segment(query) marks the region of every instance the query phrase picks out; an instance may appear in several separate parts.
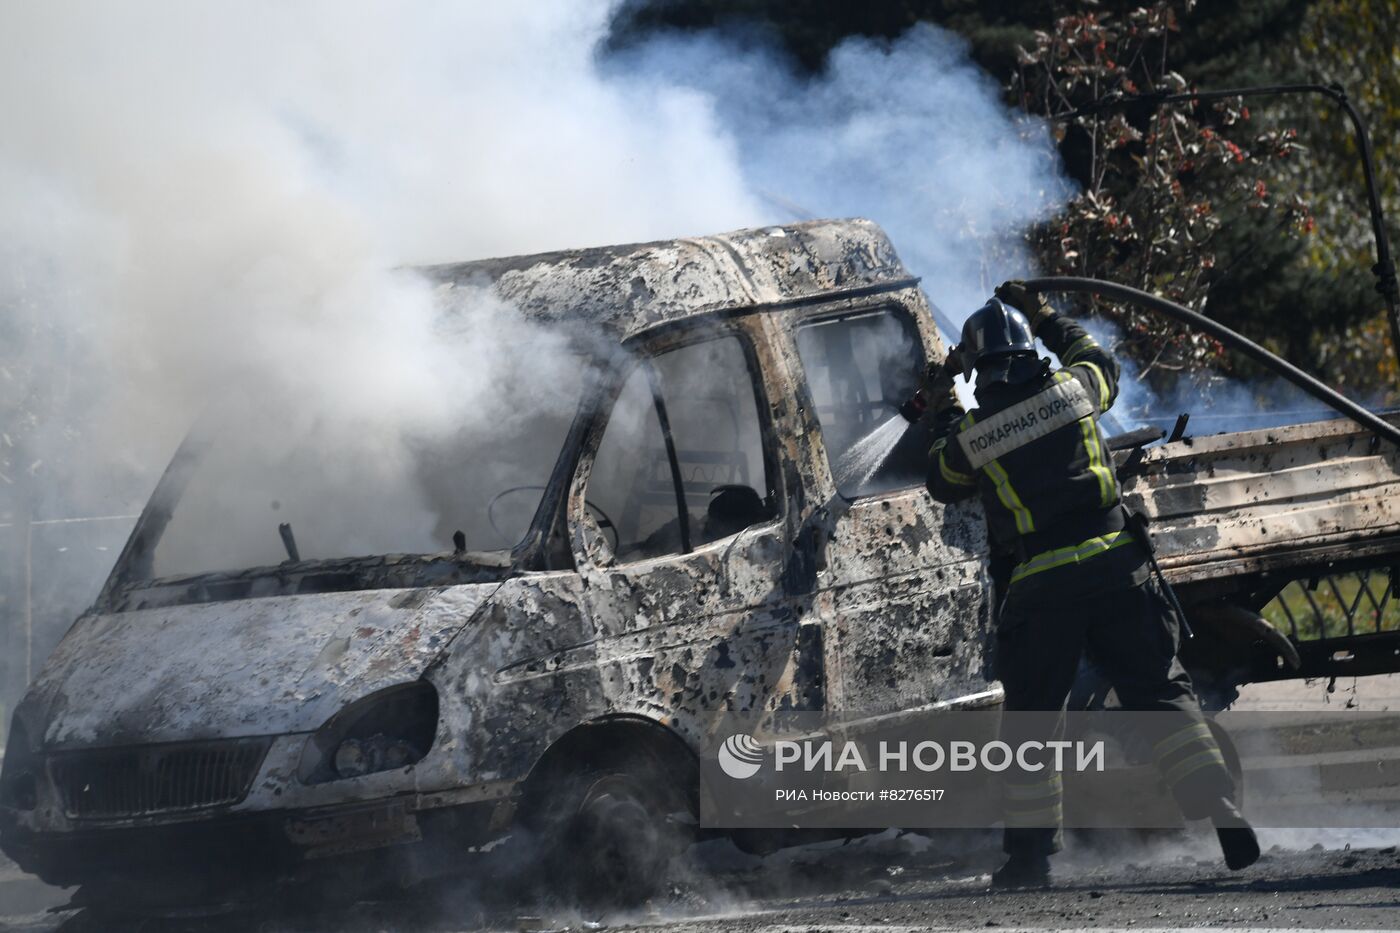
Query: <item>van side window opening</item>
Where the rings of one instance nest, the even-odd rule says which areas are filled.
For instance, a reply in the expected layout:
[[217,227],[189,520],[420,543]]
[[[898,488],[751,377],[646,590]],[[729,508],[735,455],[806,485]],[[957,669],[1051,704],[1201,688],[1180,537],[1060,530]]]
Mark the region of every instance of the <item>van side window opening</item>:
[[[923,348],[912,321],[891,309],[881,309],[850,316],[805,324],[797,331],[797,346],[822,432],[827,460],[833,469],[851,448],[887,420],[900,417],[897,409],[917,388],[926,362]],[[844,495],[870,495],[923,483],[929,441],[927,428],[920,424],[906,430],[879,470],[863,483],[841,490]]]
[[[590,477],[587,495],[595,521],[600,510],[615,527],[603,530],[618,559],[626,561],[686,552],[687,539],[691,549],[729,536],[775,516],[775,496],[763,444],[756,393],[747,355],[737,337],[723,337],[665,352],[638,365],[629,376],[613,408]],[[672,441],[668,448],[662,419]]]

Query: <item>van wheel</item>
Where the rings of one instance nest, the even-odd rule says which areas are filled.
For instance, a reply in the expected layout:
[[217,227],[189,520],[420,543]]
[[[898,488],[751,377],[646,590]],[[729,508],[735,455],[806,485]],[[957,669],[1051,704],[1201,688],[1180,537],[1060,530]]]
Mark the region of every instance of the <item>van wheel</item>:
[[609,770],[573,775],[552,785],[552,799],[541,808],[543,843],[549,848],[543,864],[547,873],[545,881],[567,900],[588,909],[624,908],[637,906],[660,893],[670,864],[689,839],[688,828],[672,818],[676,811],[663,787],[661,781],[645,782],[626,772]]

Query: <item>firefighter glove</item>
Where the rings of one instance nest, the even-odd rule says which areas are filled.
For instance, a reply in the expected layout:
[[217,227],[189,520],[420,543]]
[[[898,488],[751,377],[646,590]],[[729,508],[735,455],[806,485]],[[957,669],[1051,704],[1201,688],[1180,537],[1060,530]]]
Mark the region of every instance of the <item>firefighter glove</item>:
[[928,401],[930,409],[936,414],[958,404],[956,393],[954,388],[956,375],[961,373],[961,363],[955,347],[943,362],[929,364],[926,374],[924,393]]
[[[964,372],[964,361],[962,357],[962,345],[950,347],[940,368],[950,381]],[[931,372],[937,364],[931,364],[929,368]]]
[[1017,309],[1027,316],[1033,332],[1038,332],[1041,325],[1055,314],[1043,295],[1038,292],[1030,291],[1023,280],[1008,280],[995,289],[994,293],[997,298]]

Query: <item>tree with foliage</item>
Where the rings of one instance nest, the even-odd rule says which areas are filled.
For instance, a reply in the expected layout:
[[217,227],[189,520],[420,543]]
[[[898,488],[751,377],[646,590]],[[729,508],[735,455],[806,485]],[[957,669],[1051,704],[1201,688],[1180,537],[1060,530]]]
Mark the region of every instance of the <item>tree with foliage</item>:
[[[1400,178],[1393,169],[1400,154],[1400,0],[1319,0],[1311,4],[1296,52],[1300,68],[1317,81],[1342,86],[1368,123],[1377,164],[1377,180],[1393,243],[1400,204]],[[1365,218],[1364,183],[1355,134],[1343,115],[1333,107],[1298,108],[1303,135],[1313,142],[1314,158],[1295,162],[1293,183],[1303,190],[1337,191],[1340,196],[1314,199],[1319,235],[1311,240],[1304,261],[1309,270],[1328,281],[1354,283],[1366,281],[1375,256],[1372,235]],[[1372,387],[1397,402],[1400,373],[1395,353],[1375,352],[1388,342],[1387,322],[1379,312],[1380,301],[1374,291],[1349,287],[1357,314],[1345,314],[1335,327],[1318,329],[1318,353],[1331,370],[1347,374],[1347,381],[1363,390]]]
[[[1270,187],[1275,163],[1298,157],[1297,130],[1257,128],[1250,108],[1240,101],[1168,104],[1136,103],[1098,110],[1094,104],[1115,95],[1176,94],[1190,90],[1185,77],[1170,68],[1170,48],[1180,29],[1176,3],[1162,1],[1121,16],[1099,11],[1061,17],[1050,30],[1036,31],[1034,45],[1022,51],[1013,87],[1023,108],[1053,118],[1062,155],[1084,187],[1058,217],[1032,234],[1046,273],[1100,277],[1141,288],[1203,310],[1209,301],[1212,284],[1249,259],[1251,250],[1220,249],[1226,220],[1256,213],[1257,239],[1310,234],[1316,225],[1306,202],[1297,192],[1281,196]],[[1145,374],[1191,370],[1224,363],[1222,347],[1214,340],[1131,307],[1109,306],[1102,310],[1118,322],[1126,336],[1122,349],[1144,363]]]

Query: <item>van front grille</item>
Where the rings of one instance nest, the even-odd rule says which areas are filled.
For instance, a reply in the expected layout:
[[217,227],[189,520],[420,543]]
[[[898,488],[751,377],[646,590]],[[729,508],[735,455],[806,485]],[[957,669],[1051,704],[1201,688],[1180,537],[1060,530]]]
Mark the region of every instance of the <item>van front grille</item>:
[[50,757],[49,768],[67,814],[73,818],[122,818],[231,805],[242,800],[247,794],[269,747],[265,738],[173,745],[139,746],[129,748],[57,753]]

